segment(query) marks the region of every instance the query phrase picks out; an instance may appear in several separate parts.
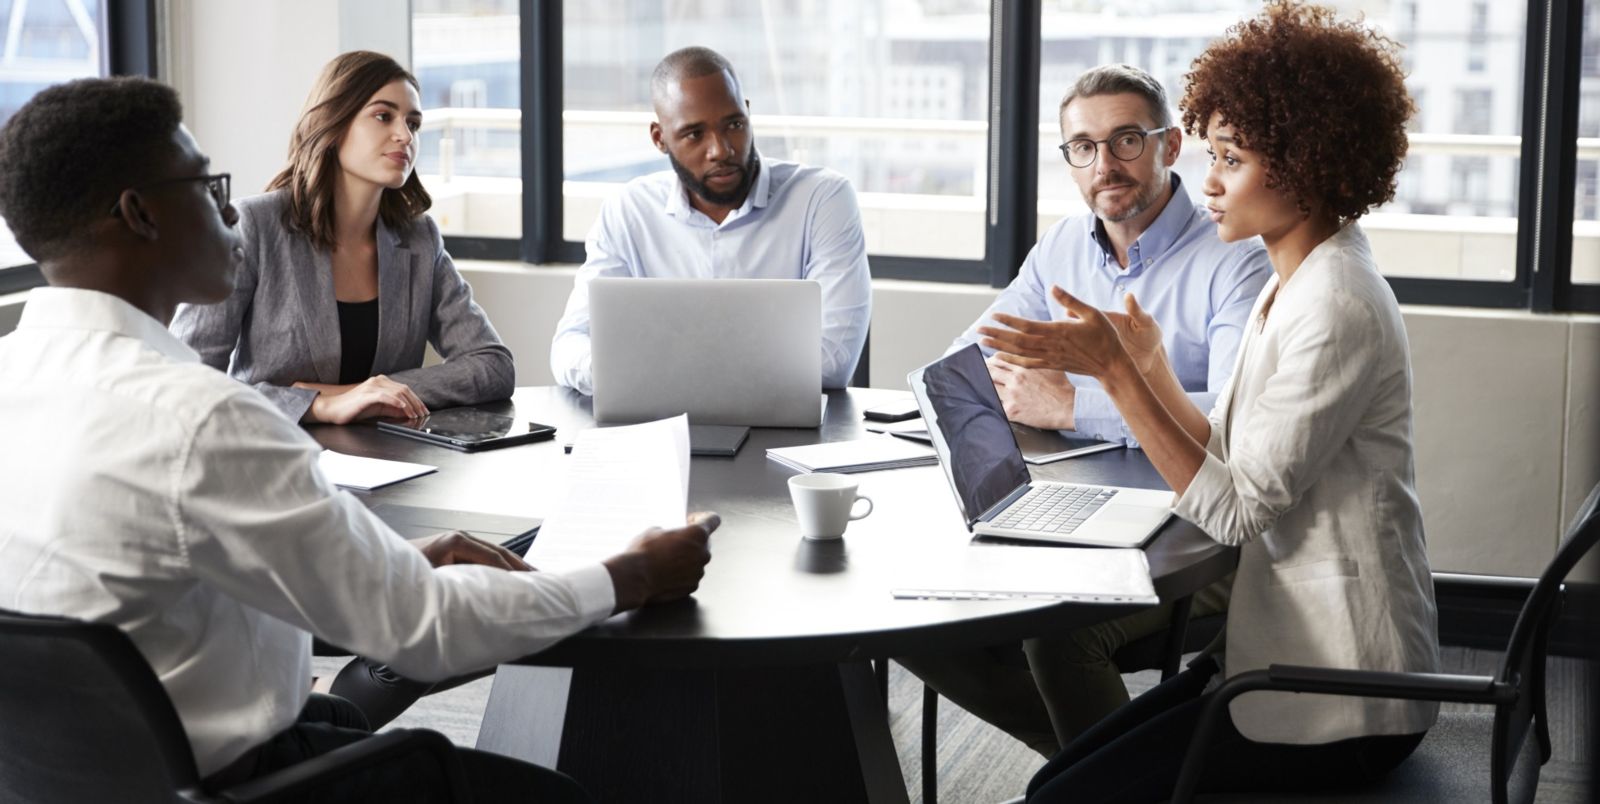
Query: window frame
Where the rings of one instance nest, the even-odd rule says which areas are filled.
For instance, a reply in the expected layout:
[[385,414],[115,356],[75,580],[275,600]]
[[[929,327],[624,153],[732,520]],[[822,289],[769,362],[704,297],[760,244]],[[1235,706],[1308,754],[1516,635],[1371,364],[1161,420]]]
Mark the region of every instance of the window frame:
[[[1522,140],[1518,190],[1519,208],[1515,276],[1508,282],[1392,277],[1388,280],[1398,299],[1405,304],[1555,311],[1600,311],[1600,287],[1571,283],[1578,102],[1584,0],[1527,0]],[[874,277],[1005,286],[1014,278],[1037,236],[1038,97],[1042,0],[991,2],[989,163],[983,260],[968,260],[869,255]],[[562,151],[562,2],[520,1],[523,53],[535,56],[522,62],[523,110],[523,236],[520,240],[453,236],[445,240],[456,256],[489,259],[519,258],[528,263],[583,263],[584,244],[563,238]]]
[[[102,0],[104,30],[101,43],[109,75],[154,77],[157,72],[157,0]],[[34,263],[24,263],[13,266],[0,266],[0,295],[22,292],[46,284],[38,265]]]

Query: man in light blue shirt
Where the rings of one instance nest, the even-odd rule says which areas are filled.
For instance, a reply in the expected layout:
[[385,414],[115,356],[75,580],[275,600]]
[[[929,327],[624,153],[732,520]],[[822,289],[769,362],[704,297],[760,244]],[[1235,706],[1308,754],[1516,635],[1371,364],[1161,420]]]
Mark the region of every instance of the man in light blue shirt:
[[[1271,270],[1259,240],[1224,245],[1204,210],[1195,206],[1172,168],[1182,143],[1181,131],[1174,125],[1164,90],[1149,74],[1125,65],[1107,65],[1085,72],[1061,103],[1062,152],[1092,214],[1062,220],[1048,230],[1026,259],[1018,275],[983,316],[952,345],[951,351],[979,340],[975,329],[998,311],[1036,320],[1063,320],[1067,312],[1049,296],[1053,284],[1099,308],[1121,309],[1128,293],[1161,324],[1167,355],[1184,387],[1199,407],[1208,411],[1232,371],[1246,319]],[[1025,640],[1019,653],[1017,645],[899,658],[901,663],[942,694],[1049,758],[1129,698],[1113,657],[1119,648],[1169,627],[1172,604],[1086,628]],[[1010,420],[1042,428],[1068,430],[1137,446],[1104,390],[1090,377],[1024,369],[990,358],[990,373]],[[1196,593],[1192,610],[1196,617],[1225,611],[1230,580]]]
[[729,62],[711,50],[691,46],[668,55],[654,70],[652,94],[657,120],[649,126],[653,143],[667,156],[673,169],[633,180],[604,205],[586,243],[587,254],[551,346],[551,369],[558,383],[591,395],[592,382],[587,285],[595,277],[811,279],[822,285],[822,386],[844,388],[853,374],[866,338],[871,309],[870,280],[863,232],[854,192],[845,177],[826,169],[760,158],[756,151],[739,82]]
[[[975,323],[953,342],[950,352],[980,340],[976,328],[1000,312],[1035,320],[1062,320],[1066,310],[1050,299],[1050,285],[1058,285],[1092,307],[1123,310],[1123,294],[1131,294],[1161,325],[1166,353],[1185,390],[1201,410],[1209,411],[1232,370],[1245,321],[1271,270],[1265,251],[1257,238],[1235,244],[1222,243],[1205,208],[1195,206],[1178,175],[1170,171],[1183,140],[1163,102],[1158,111],[1139,94],[1119,93],[1072,98],[1062,111],[1063,154],[1093,214],[1063,219],[1046,231],[1024,262],[1016,278]],[[1009,419],[1040,428],[1064,430],[1138,446],[1106,393],[1093,378],[1043,370],[1028,370],[990,359],[991,372]]]

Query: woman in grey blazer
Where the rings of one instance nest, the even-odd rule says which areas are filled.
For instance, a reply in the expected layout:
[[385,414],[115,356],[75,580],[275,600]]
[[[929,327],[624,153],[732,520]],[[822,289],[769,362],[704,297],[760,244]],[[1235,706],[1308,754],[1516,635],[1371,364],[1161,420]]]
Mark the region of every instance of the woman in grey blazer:
[[[268,193],[237,202],[245,256],[229,298],[220,305],[180,307],[170,327],[208,363],[259,389],[293,420],[342,423],[378,416],[416,417],[438,408],[509,398],[514,389],[513,360],[444,249],[437,225],[425,213],[432,201],[413,172],[421,114],[417,79],[387,56],[361,50],[339,56],[325,67],[293,132],[288,165],[269,183]],[[374,728],[388,722],[426,692],[451,686],[413,682],[357,657],[338,674],[330,691],[359,705]],[[423,368],[424,348],[431,343],[445,362]],[[346,653],[319,645],[319,653]]]
[[[1029,785],[1029,802],[1135,802],[1167,799],[1211,686],[1224,678],[1278,664],[1434,673],[1438,660],[1436,613],[1415,485],[1409,348],[1399,309],[1356,219],[1391,198],[1407,142],[1405,124],[1413,110],[1393,43],[1322,8],[1274,1],[1257,17],[1237,25],[1194,61],[1183,105],[1185,129],[1206,139],[1213,161],[1202,188],[1223,241],[1261,236],[1275,272],[1255,304],[1233,374],[1209,415],[1189,403],[1161,351],[1159,327],[1129,296],[1126,313],[1100,312],[1056,289],[1056,297],[1074,316],[1054,324],[996,316],[1008,328],[984,327],[985,341],[1014,363],[1089,374],[1101,380],[1151,460],[1178,495],[1174,510],[1219,542],[1240,547],[1222,655],[1213,654],[1117,711],[1061,750]],[[1200,792],[1319,790],[1372,781],[1404,761],[1436,719],[1436,703],[1257,691],[1233,700],[1209,743]]]
[[[437,225],[425,212],[432,202],[413,170],[421,113],[416,81],[394,61],[377,53],[355,52],[338,57],[323,73],[293,134],[288,165],[269,185],[268,193],[237,202],[245,254],[231,296],[220,305],[180,307],[170,328],[209,364],[255,386],[293,420],[342,423],[377,416],[419,417],[428,410],[508,398],[514,389],[513,360],[445,250]],[[445,362],[423,368],[424,349],[430,342]]]

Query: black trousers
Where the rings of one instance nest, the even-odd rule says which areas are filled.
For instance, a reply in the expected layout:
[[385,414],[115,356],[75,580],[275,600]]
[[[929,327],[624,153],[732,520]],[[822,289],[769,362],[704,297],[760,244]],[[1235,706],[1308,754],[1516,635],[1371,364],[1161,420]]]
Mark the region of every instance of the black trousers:
[[[271,773],[371,736],[365,716],[353,704],[335,696],[313,694],[295,724],[206,781],[210,787],[234,784]],[[539,802],[543,804],[592,804],[592,799],[575,781],[561,773],[499,755],[458,747],[455,752],[476,802]],[[437,790],[442,789],[442,769],[435,763],[414,761],[394,763],[350,776],[305,801],[318,802],[382,801],[387,802],[437,802]]]
[[[1186,670],[1135,699],[1075,739],[1036,773],[1028,788],[1028,802],[1160,802],[1171,797],[1187,747],[1207,698],[1203,689],[1219,668],[1211,658],[1203,658]],[[1242,792],[1288,792],[1334,789],[1370,783],[1382,777],[1410,755],[1424,735],[1370,736],[1317,745],[1291,745],[1253,742],[1239,733],[1229,717],[1212,736],[1198,791],[1205,793]]]

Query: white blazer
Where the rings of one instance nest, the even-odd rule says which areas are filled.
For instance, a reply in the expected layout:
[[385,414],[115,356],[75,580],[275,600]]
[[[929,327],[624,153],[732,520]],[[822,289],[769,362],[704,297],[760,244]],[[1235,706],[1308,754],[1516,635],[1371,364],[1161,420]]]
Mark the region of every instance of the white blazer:
[[[1377,270],[1366,238],[1353,223],[1316,247],[1285,285],[1274,274],[1255,303],[1234,372],[1212,411],[1208,457],[1175,508],[1220,543],[1242,546],[1227,622],[1224,674],[1230,676],[1276,663],[1376,670],[1434,672],[1438,664],[1436,611],[1414,479],[1412,381],[1406,332],[1392,291]],[[1316,744],[1369,735],[1421,733],[1434,723],[1438,706],[1429,702],[1256,692],[1241,696],[1230,705],[1239,732],[1257,742]],[[1262,307],[1276,295],[1266,319]]]

